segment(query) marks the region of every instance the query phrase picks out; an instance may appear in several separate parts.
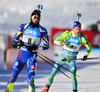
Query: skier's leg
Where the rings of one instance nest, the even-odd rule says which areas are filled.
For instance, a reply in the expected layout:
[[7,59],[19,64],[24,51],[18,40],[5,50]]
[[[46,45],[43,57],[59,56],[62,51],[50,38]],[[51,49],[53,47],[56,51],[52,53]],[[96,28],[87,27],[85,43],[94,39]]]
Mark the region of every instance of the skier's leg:
[[[62,54],[60,56],[57,62],[57,64],[54,65],[56,68],[53,67],[51,74],[49,75],[49,77],[48,77],[47,85],[50,86],[53,82],[54,77],[58,72],[61,69],[61,66],[64,66],[66,64],[61,61],[62,60]],[[60,65],[60,66],[59,66]],[[57,69],[56,69],[57,68]]]
[[57,68],[56,70],[53,66],[53,68],[51,73],[48,78],[47,85],[50,86],[53,82],[53,80],[55,76],[58,72],[58,70],[57,69],[59,69],[59,71],[61,67],[56,64],[54,66]]
[[[62,64],[61,60],[62,60],[62,55],[60,55],[60,57],[57,62],[58,64],[55,64],[54,67],[52,68],[51,74],[49,75],[45,89],[42,91],[41,92],[48,92],[51,85],[53,83],[53,80],[55,76],[61,68],[61,66],[64,66],[64,64]],[[54,67],[56,67],[55,69]],[[61,65],[59,66],[59,65]],[[59,65],[58,65],[59,64]],[[56,69],[57,68],[57,69]]]
[[6,92],[11,92],[12,91],[14,86],[14,82],[12,83],[7,84],[5,91]]
[[[16,64],[19,62],[15,62],[15,63],[13,67],[11,77],[8,82],[7,85],[6,90],[8,91],[6,92],[11,92],[12,91],[14,86],[14,82],[15,82],[19,74],[22,69],[21,68],[19,69],[16,67],[20,67],[20,65],[17,66]],[[22,64],[21,66],[22,67]]]
[[[12,91],[14,86],[14,82],[15,82],[18,76],[18,75],[22,69],[24,65],[24,58],[21,57],[21,52],[19,51],[18,55],[15,62],[13,66],[11,77],[8,81],[7,86],[5,92],[11,92]],[[21,59],[21,60],[20,61],[20,59]]]
[[[37,71],[35,70],[35,65],[34,65],[33,66],[31,65],[31,67],[32,69],[28,70],[28,75],[27,76],[28,77],[28,86],[29,86],[29,91],[28,92],[35,92],[35,84],[34,83],[35,72]],[[32,68],[33,67],[33,68]]]
[[28,92],[35,92],[35,87],[34,80],[36,71],[36,67],[37,61],[36,59],[37,55],[35,53],[34,56],[30,57],[29,59],[28,57],[27,66],[28,74],[27,75],[28,85],[29,87]]
[[56,64],[54,66],[57,68],[57,69],[54,68],[53,66],[53,68],[51,73],[48,78],[47,83],[43,91],[40,92],[48,92],[50,87],[53,82],[54,76],[57,74],[58,70],[56,70],[59,69],[60,70],[61,67]]
[[77,83],[76,74],[75,76],[77,69],[77,68],[74,60],[70,60],[69,67],[70,71],[74,73],[74,74],[71,73],[72,82],[73,92],[75,89],[75,92],[78,92],[76,91],[77,89]]
[[[63,60],[64,58],[68,59],[71,61],[70,62],[66,61],[65,62],[61,61],[64,63],[66,63],[66,65],[68,65],[70,71],[74,73],[71,73],[72,82],[73,92],[75,90],[77,92],[76,89],[77,91],[77,82],[76,75],[75,75],[77,70],[76,63],[74,59],[75,59],[76,59],[76,56],[71,56],[61,53],[64,54],[62,56]],[[74,60],[71,60],[70,59],[72,59]]]
[[[70,60],[70,62],[67,61],[64,62],[62,60],[63,64],[66,63],[66,65],[68,65],[69,66],[69,69],[70,71],[73,72],[73,73],[71,73],[71,78],[72,78],[72,87],[73,87],[73,92],[77,92],[77,79],[76,79],[76,75],[75,75],[77,70],[76,63],[75,60]],[[66,59],[76,59],[76,56],[74,57],[73,56],[68,56],[68,55],[62,53],[62,57],[63,59],[66,58]],[[74,74],[73,74],[74,73]]]

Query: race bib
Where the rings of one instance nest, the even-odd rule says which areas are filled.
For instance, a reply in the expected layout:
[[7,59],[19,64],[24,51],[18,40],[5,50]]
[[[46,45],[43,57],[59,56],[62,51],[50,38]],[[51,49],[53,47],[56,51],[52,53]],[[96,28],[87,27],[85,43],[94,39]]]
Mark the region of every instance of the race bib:
[[23,41],[25,44],[32,45],[36,45],[40,44],[40,39],[38,38],[26,36],[23,36]]
[[70,44],[68,45],[64,45],[64,49],[66,49],[66,50],[74,52],[78,52],[81,45],[78,45]]
[[28,37],[25,37],[24,40],[25,43],[30,44],[34,44],[35,46],[36,39],[31,37],[32,38]]

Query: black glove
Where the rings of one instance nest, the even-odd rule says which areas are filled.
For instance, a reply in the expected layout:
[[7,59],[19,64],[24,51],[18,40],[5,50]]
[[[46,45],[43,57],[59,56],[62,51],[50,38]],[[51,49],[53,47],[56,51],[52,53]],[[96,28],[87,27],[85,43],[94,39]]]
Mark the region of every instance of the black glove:
[[71,43],[69,42],[64,42],[64,45],[69,45]]
[[85,55],[80,59],[84,61],[86,60],[88,56],[86,55]]
[[70,59],[68,59],[64,58],[64,59],[61,60],[64,61],[68,61],[70,64]]
[[43,39],[52,38],[48,35],[46,36],[44,36]]
[[19,46],[24,46],[24,41],[23,43],[21,39],[18,43]]
[[36,45],[32,45],[34,46],[24,46],[26,47],[28,51],[36,50]]

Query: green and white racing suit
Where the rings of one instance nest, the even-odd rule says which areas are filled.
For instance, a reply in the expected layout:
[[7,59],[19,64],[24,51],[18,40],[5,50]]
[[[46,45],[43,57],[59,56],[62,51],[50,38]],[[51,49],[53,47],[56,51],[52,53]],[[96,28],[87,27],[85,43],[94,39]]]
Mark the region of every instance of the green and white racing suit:
[[[76,59],[76,57],[82,44],[84,44],[86,46],[87,50],[86,55],[88,56],[90,53],[92,49],[92,48],[89,42],[84,34],[80,33],[78,34],[80,35],[75,35],[73,31],[66,31],[64,32],[58,37],[54,40],[54,43],[57,45],[64,45],[62,51],[62,52],[57,62],[57,63],[61,65],[61,66],[60,66],[56,64],[55,65],[56,68],[61,69],[61,67],[62,66],[67,65],[68,65],[70,71],[74,73],[76,73],[74,74],[71,73],[72,83],[73,90],[77,90],[77,80],[75,74],[76,74],[77,69],[76,65],[75,60],[70,60],[70,62],[66,61],[64,62],[61,60],[65,58],[70,59]],[[48,78],[47,85],[50,86],[52,84],[54,76],[57,74],[58,70],[54,68],[53,68],[51,73],[49,77]],[[68,43],[65,45],[64,42]]]

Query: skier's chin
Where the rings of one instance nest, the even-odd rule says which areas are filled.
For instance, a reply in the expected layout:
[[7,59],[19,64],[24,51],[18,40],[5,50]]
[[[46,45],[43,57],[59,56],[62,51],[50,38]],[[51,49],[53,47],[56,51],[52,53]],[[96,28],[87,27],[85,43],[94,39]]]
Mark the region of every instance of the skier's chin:
[[79,32],[77,32],[76,35],[79,35]]
[[34,24],[37,24],[39,22],[34,22]]

